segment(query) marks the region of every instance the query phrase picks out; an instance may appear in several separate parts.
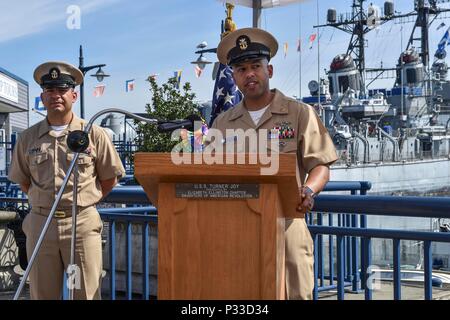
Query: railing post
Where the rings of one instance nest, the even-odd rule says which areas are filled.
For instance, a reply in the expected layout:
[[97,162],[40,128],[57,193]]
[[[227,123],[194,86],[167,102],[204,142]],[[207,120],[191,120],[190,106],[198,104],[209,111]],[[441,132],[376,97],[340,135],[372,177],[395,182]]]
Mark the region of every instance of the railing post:
[[394,299],[397,300],[401,300],[401,271],[400,250],[400,239],[393,239],[393,255],[394,271],[393,275],[394,285]]
[[[331,235],[329,235],[329,271],[330,277],[329,284],[330,286],[334,284],[334,247],[333,236]],[[333,214],[331,213],[329,213],[329,226],[333,226]]]
[[[318,238],[318,254],[319,254],[318,258],[319,272],[320,282],[320,286],[324,286],[324,260],[323,235],[319,235]],[[323,226],[323,214],[318,212],[317,217],[317,225],[322,226]]]
[[370,275],[367,275],[367,271],[370,269],[371,265],[371,238],[364,238],[364,242],[365,264],[364,268],[363,273],[365,273],[365,300],[372,300],[372,291],[371,286],[367,286],[367,282],[370,278]]
[[[365,246],[363,243],[364,239],[361,239],[361,254],[360,252],[361,258],[361,271],[360,275],[361,281],[361,290],[365,290],[367,286],[366,285],[366,270],[368,267],[365,262],[366,262]],[[371,188],[371,186],[370,182],[366,183],[361,183],[360,195],[366,195],[367,191],[367,190]],[[360,228],[367,228],[367,216],[363,214],[360,217]]]
[[132,299],[132,225],[130,221],[127,221],[126,226],[126,289],[127,299],[130,300]]
[[337,236],[337,272],[338,300],[344,300],[345,291],[344,290],[345,286],[344,279],[344,265],[345,261],[344,252],[344,240],[343,236]]
[[315,260],[314,267],[314,283],[313,298],[314,300],[318,300],[318,262],[317,264],[318,258],[318,251],[317,247],[318,241],[318,236],[317,234],[313,234],[314,248],[314,262]]
[[[368,267],[368,265],[366,265],[366,254],[365,250],[366,250],[365,244],[365,240],[361,237],[361,246],[360,250],[361,254],[361,271],[360,275],[361,279],[361,290],[365,290],[366,288],[366,270]],[[360,228],[364,229],[367,228],[367,217],[363,214],[360,218]]]
[[424,241],[424,279],[425,295],[425,299],[428,300],[432,300],[432,258],[431,245],[431,241]]
[[110,274],[110,278],[109,276],[110,284],[110,299],[115,301],[116,297],[116,290],[115,285],[116,281],[115,270],[116,259],[115,248],[115,222],[116,221],[112,220],[109,223],[109,254]]
[[[355,237],[352,237],[352,272],[352,291],[354,292],[358,292],[359,288],[360,277],[359,274],[359,239]],[[354,213],[351,217],[352,221],[352,225],[353,229],[358,227],[357,222],[357,217]]]
[[[355,237],[346,236],[345,239],[345,255],[346,259],[345,268],[345,275],[346,281],[351,281],[352,273],[352,249],[351,244],[352,246],[352,239]],[[346,214],[345,217],[345,226],[347,227],[351,227],[351,218],[350,214]]]
[[142,226],[142,265],[143,269],[142,272],[142,284],[143,286],[142,290],[143,296],[143,300],[148,300],[149,298],[149,272],[148,253],[149,255],[148,242],[149,224],[148,222],[144,222]]

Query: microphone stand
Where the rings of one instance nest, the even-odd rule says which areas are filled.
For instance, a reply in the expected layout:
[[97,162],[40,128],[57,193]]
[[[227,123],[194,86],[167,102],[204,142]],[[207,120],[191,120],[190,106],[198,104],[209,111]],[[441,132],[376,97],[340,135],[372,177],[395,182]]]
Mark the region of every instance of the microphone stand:
[[73,190],[72,221],[71,250],[70,263],[67,269],[69,284],[69,299],[73,299],[74,284],[79,269],[75,264],[76,230],[77,206],[78,172],[77,161],[80,154],[86,150],[89,145],[89,133],[92,127],[94,121],[102,115],[108,113],[121,113],[131,118],[151,124],[157,124],[159,120],[145,118],[124,110],[116,108],[109,108],[95,114],[88,123],[84,129],[71,132],[67,138],[68,147],[75,153],[62,184],[59,190],[50,212],[39,237],[27,267],[13,299],[17,301],[22,291],[43,241],[64,191],[72,173],[74,173]]

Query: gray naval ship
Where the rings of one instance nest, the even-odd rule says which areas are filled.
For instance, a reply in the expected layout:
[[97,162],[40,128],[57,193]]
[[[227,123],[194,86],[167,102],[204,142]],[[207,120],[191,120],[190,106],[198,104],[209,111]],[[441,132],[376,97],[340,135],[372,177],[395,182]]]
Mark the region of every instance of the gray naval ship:
[[[450,9],[438,7],[441,0],[430,1],[418,0],[414,1],[414,10],[406,14],[400,14],[395,11],[393,2],[385,1],[383,11],[371,5],[366,10],[363,6],[364,0],[353,0],[352,13],[337,15],[336,10],[328,8],[326,24],[314,27],[333,27],[350,34],[351,38],[346,53],[337,55],[331,62],[326,78],[310,82],[308,86],[311,95],[301,100],[315,106],[327,128],[335,144],[340,159],[332,167],[331,180],[367,180],[372,182],[371,193],[386,194],[425,194],[448,193],[450,184],[450,84],[447,78],[448,69],[445,59],[445,48],[449,41],[448,29],[442,40],[430,66],[429,32],[434,20],[441,21]],[[365,64],[365,35],[376,27],[393,20],[397,23],[410,22],[415,23],[406,48],[401,54],[393,68],[367,68]],[[392,77],[392,88],[366,89],[374,80]]]

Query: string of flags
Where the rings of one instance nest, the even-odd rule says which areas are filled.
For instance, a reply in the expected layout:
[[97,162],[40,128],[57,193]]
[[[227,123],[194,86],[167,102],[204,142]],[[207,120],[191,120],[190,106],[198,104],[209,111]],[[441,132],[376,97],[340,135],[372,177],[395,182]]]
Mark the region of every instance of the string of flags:
[[446,52],[445,47],[450,44],[450,26],[446,31],[438,44],[438,49],[436,50],[435,57],[439,59],[444,59],[446,55]]
[[313,45],[314,42],[317,36],[317,35],[318,34],[314,33],[310,35],[309,38],[309,49],[312,49]]
[[[99,97],[103,96],[105,91],[106,85],[102,84],[94,86],[93,96],[95,97]],[[136,84],[136,79],[130,79],[125,81],[125,92],[128,93],[134,91]],[[177,80],[176,87],[178,90],[181,82],[181,76],[182,70],[176,70],[178,71],[174,71],[174,76]],[[40,98],[41,97],[36,97],[35,100],[35,109],[38,110],[45,110],[45,109]],[[148,81],[151,79],[156,79],[159,74],[150,74],[146,80]],[[197,77],[200,77],[202,71],[199,67],[196,71]]]
[[[314,47],[313,46],[317,39],[317,33],[312,33],[308,38],[308,42],[309,46],[308,46],[310,50]],[[302,39],[298,37],[296,45],[296,50],[297,52],[301,52],[302,50]],[[288,53],[288,49],[289,45],[287,41],[283,45],[284,57],[285,59]],[[330,43],[334,35],[334,33],[333,33],[330,38],[329,43]]]
[[202,73],[202,70],[197,64],[194,69],[196,77],[198,78],[200,77]]
[[93,92],[94,97],[99,97],[103,95],[105,89],[105,85],[98,85],[94,87],[94,94]]
[[126,80],[125,84],[126,88],[126,92],[130,92],[134,90],[135,80],[136,79],[129,79],[131,80]]
[[176,70],[178,71],[174,71],[174,76],[176,80],[176,87],[178,90],[180,86],[181,78],[182,70]]

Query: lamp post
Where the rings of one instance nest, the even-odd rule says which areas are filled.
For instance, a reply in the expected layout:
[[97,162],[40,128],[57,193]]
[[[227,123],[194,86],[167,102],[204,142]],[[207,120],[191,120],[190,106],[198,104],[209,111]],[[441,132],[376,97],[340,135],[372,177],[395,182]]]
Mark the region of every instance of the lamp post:
[[[102,64],[90,66],[84,66],[84,62],[83,51],[82,47],[80,44],[79,59],[79,67],[80,71],[84,74],[82,75],[85,76],[87,72],[93,69],[98,68],[97,72],[95,74],[90,76],[96,77],[99,82],[102,82],[105,77],[109,77],[110,75],[103,73],[105,72],[101,68],[106,66],[106,64]],[[84,119],[84,81],[83,81],[80,86],[80,117]]]
[[[204,49],[207,47],[207,44],[204,40],[203,42],[198,45],[197,44],[198,51],[195,51],[195,54],[200,54],[196,61],[192,61],[191,64],[196,64],[202,71],[206,66],[207,64],[211,64],[213,62],[208,61],[203,55],[205,53],[215,53],[217,52],[217,48]],[[213,81],[215,78],[214,72],[213,71]]]

